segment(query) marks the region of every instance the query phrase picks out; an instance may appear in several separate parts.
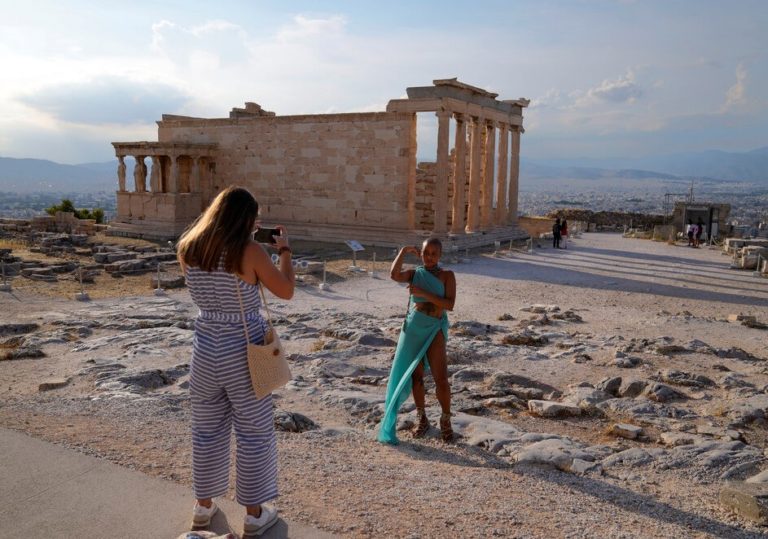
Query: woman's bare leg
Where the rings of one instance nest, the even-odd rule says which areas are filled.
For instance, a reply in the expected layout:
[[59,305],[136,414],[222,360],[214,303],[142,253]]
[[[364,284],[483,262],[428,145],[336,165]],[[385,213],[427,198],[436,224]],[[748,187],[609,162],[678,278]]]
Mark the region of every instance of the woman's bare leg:
[[417,409],[421,410],[425,410],[425,397],[424,374],[424,365],[421,361],[412,373],[412,392],[415,404]]
[[438,332],[428,349],[426,354],[436,386],[436,395],[441,407],[443,414],[450,414],[451,402],[451,392],[448,377],[446,349],[446,343],[442,330]]

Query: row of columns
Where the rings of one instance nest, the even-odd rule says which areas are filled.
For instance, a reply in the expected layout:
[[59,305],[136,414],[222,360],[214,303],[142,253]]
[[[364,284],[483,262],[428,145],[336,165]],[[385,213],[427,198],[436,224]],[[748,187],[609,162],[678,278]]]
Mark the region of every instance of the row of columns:
[[[434,204],[434,233],[443,233],[447,231],[447,215],[450,210],[453,218],[450,233],[456,234],[471,232],[512,223],[516,220],[517,210],[519,167],[520,129],[508,124],[499,124],[499,153],[495,156],[497,122],[479,117],[470,117],[468,122],[463,114],[440,109],[436,113],[438,120],[436,179]],[[449,130],[451,116],[456,120],[452,208],[448,208],[448,185],[450,173],[449,154]],[[467,182],[466,173],[466,154],[467,122],[470,130],[469,177],[468,201],[464,201]],[[494,213],[493,204],[494,167],[496,172],[496,191],[497,207]],[[484,172],[481,160],[485,154]],[[513,141],[509,145],[509,133]],[[511,150],[511,159],[507,157]]]
[[[134,185],[134,192],[140,193],[147,192],[147,177],[149,177],[149,192],[160,193],[199,192],[201,188],[201,175],[205,157],[144,155],[134,155],[135,164],[133,169]],[[118,192],[126,192],[126,165],[124,161],[124,156],[118,156]],[[191,161],[191,166],[189,176],[184,178],[184,182],[180,181],[179,157],[188,157]],[[148,175],[145,157],[151,157],[151,168]],[[166,172],[164,172],[164,159],[169,164]]]

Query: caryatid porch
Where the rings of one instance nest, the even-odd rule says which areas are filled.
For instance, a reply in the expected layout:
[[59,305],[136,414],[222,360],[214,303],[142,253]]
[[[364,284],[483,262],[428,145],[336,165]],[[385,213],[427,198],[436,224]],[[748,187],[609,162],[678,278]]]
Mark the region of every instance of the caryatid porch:
[[[163,142],[114,142],[113,146],[118,160],[117,216],[111,226],[124,232],[130,232],[134,227],[146,232],[147,226],[156,226],[169,236],[178,236],[219,191],[215,174],[215,154],[218,144]],[[132,181],[128,180],[125,159],[128,155],[134,158]]]
[[[436,174],[432,204],[433,218],[433,233],[460,244],[467,243],[461,235],[481,233],[512,239],[520,234],[516,226],[519,176],[520,135],[524,132],[522,110],[530,101],[523,99],[498,101],[497,94],[452,79],[434,80],[434,86],[407,88],[408,99],[391,100],[387,107],[387,112],[435,112],[438,120]],[[450,123],[455,121],[455,137],[452,159],[450,148]],[[410,200],[416,201],[415,184],[410,186]],[[498,156],[495,148],[498,137]]]

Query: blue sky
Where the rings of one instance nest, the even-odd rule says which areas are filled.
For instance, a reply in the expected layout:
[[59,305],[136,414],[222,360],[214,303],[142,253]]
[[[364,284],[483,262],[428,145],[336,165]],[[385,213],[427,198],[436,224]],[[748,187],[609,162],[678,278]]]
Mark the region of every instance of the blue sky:
[[[45,158],[66,163],[109,160],[113,155],[110,141],[157,140],[156,121],[163,112],[223,118],[231,108],[252,100],[279,114],[292,114],[383,110],[388,100],[404,96],[406,86],[429,85],[433,79],[452,77],[499,93],[501,98],[529,97],[532,105],[526,110],[522,154],[530,158],[635,157],[711,149],[742,151],[768,145],[768,2],[761,0],[681,0],[391,1],[387,2],[349,1],[217,1],[48,2],[0,0],[0,67],[0,156]],[[434,147],[431,119],[421,117],[421,156]]]

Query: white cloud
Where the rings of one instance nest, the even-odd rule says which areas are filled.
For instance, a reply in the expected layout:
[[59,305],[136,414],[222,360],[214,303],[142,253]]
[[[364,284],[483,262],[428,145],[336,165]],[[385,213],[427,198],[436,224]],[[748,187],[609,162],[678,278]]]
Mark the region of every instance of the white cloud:
[[562,92],[559,90],[552,88],[544,94],[540,96],[532,98],[528,108],[529,110],[545,108],[560,106],[564,100]]
[[736,83],[727,90],[725,98],[725,102],[721,110],[723,112],[727,111],[737,105],[741,105],[746,103],[745,92],[748,74],[746,69],[742,63],[737,65],[736,72]]
[[597,102],[624,103],[634,103],[637,99],[643,95],[643,91],[639,85],[635,82],[635,75],[630,69],[625,75],[613,80],[604,79],[600,85],[587,91],[583,98],[576,102],[580,105],[587,105]]
[[69,123],[98,125],[111,124],[151,124],[164,113],[180,110],[190,98],[177,88],[164,84],[113,77],[105,77],[97,80],[88,80],[77,83],[57,84],[18,96],[16,100],[27,106],[49,115],[54,119]]

